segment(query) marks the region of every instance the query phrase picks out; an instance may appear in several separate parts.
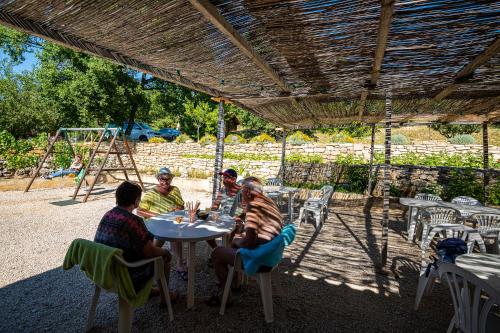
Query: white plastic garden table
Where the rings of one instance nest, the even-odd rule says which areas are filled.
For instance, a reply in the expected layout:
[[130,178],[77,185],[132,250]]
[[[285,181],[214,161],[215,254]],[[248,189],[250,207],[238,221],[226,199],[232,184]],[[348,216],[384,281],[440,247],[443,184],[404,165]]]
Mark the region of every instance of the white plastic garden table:
[[408,219],[408,224],[409,228],[408,233],[408,239],[410,242],[413,238],[414,232],[416,225],[415,221],[417,213],[418,208],[425,208],[435,206],[453,208],[457,210],[464,216],[469,216],[473,214],[479,213],[500,214],[500,209],[482,206],[478,206],[458,204],[442,201],[430,201],[412,198],[406,198],[402,197],[399,201],[404,206],[409,206]]
[[457,257],[455,262],[457,266],[458,266],[469,271],[477,276],[482,279],[491,286],[500,292],[500,255],[495,254],[479,253],[473,253],[461,255]]
[[[151,218],[145,222],[148,229],[157,239],[167,241],[179,241],[189,243],[187,260],[188,264],[187,299],[187,308],[194,308],[194,287],[195,263],[196,255],[195,251],[196,247],[196,242],[209,240],[226,236],[235,228],[235,222],[234,218],[228,215],[220,215],[218,221],[213,221],[211,214],[207,220],[197,220],[190,224],[183,211],[167,213]],[[183,216],[182,223],[176,223],[175,216]]]
[[265,193],[276,192],[286,195],[288,195],[288,223],[292,223],[293,221],[293,202],[295,194],[299,191],[299,189],[294,187],[284,186],[264,186],[263,189]]

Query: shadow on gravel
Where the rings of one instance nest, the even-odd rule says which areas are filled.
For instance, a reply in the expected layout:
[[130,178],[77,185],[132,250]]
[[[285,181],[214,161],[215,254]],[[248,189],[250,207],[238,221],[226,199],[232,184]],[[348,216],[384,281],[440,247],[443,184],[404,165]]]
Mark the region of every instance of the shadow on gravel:
[[70,200],[66,200],[50,202],[48,203],[57,206],[67,206],[71,205],[80,204],[81,202],[76,200],[68,199]]
[[[419,267],[419,252],[414,245],[407,243],[397,232],[391,231],[389,235],[389,275],[376,274],[374,262],[377,258],[373,252],[378,250],[381,230],[376,210],[371,213],[376,222],[372,224],[371,220],[352,216],[355,209],[334,207],[335,214],[330,214],[320,233],[315,233],[312,225],[306,225],[300,228],[295,241],[286,251],[285,257],[273,278],[275,324],[264,324],[259,288],[253,279],[240,295],[233,295],[233,305],[223,317],[218,314],[219,309],[206,306],[201,298],[210,296],[215,287],[215,276],[206,266],[206,257],[200,255],[209,251],[201,251],[197,265],[196,284],[196,310],[186,310],[184,297],[174,307],[174,323],[168,322],[166,309],[159,309],[159,298],[151,300],[142,308],[135,310],[133,332],[196,332],[387,332],[440,332],[445,330],[453,314],[447,288],[437,284],[431,296],[424,298],[419,311],[414,311],[413,306]],[[0,332],[81,332],[84,328],[94,287],[77,267],[67,271],[56,268],[1,288]],[[117,330],[118,314],[118,304],[116,294],[104,293],[100,298],[93,332],[113,332]],[[185,289],[185,283],[176,280],[176,276],[172,273],[173,285]]]

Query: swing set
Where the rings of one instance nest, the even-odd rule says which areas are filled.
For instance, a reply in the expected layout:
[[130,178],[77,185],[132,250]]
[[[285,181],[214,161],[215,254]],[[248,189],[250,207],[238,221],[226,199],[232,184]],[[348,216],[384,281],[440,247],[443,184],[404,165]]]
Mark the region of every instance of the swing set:
[[[59,128],[54,137],[50,139],[48,147],[36,170],[24,191],[28,192],[34,181],[38,176],[40,171],[48,157],[55,152],[56,143],[59,139],[63,139],[70,151],[73,159],[78,155],[77,150],[76,142],[83,137],[83,141],[78,142],[84,147],[89,147],[88,152],[90,156],[86,163],[82,155],[83,166],[79,173],[76,177],[77,185],[72,197],[75,200],[83,182],[88,183],[86,177],[95,172],[94,177],[82,201],[86,202],[102,172],[105,171],[123,171],[126,180],[129,180],[129,172],[133,172],[137,178],[140,185],[144,191],[144,186],[132,155],[131,150],[122,129],[118,128]],[[110,155],[115,155],[120,167],[111,167],[105,165]],[[130,166],[125,166],[122,155],[128,156],[130,162]],[[107,148],[100,146],[105,142],[109,142]],[[102,160],[95,157],[100,154],[104,154]],[[122,143],[119,148],[117,142]],[[74,141],[75,147],[71,142]]]

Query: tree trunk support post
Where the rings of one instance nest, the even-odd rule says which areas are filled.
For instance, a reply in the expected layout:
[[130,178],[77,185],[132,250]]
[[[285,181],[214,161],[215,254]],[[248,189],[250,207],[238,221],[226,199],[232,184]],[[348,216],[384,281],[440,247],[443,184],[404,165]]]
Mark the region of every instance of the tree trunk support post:
[[221,181],[221,175],[218,174],[222,171],[223,162],[224,148],[225,127],[224,118],[224,100],[219,100],[218,118],[217,135],[216,151],[215,156],[214,171],[213,186],[212,201],[212,205],[215,200],[220,187]]
[[368,196],[371,196],[372,191],[372,187],[373,175],[372,176],[373,168],[374,149],[375,135],[375,124],[372,124],[371,139],[370,157],[369,164],[369,170],[368,187],[367,192]]
[[284,183],[285,177],[285,166],[286,148],[286,141],[287,133],[285,129],[283,129],[282,134],[282,145],[281,160],[280,177]]
[[382,232],[381,262],[382,270],[386,265],[387,261],[388,241],[389,208],[390,180],[391,138],[392,98],[390,93],[386,96],[385,111],[385,150],[384,173],[383,200],[383,209]]
[[488,132],[488,124],[487,122],[483,122],[482,126],[483,142],[483,201],[485,205],[487,204],[488,196],[489,173],[489,156],[488,145],[489,141]]

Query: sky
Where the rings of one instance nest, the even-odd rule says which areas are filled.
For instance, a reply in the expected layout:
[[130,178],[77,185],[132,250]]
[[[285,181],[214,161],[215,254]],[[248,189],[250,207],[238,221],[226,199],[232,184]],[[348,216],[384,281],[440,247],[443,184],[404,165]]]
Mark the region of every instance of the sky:
[[[23,71],[31,71],[33,67],[37,64],[37,58],[36,58],[34,53],[28,52],[24,53],[25,61],[18,65],[14,66],[14,69],[13,67],[15,73],[19,73]],[[2,59],[6,58],[6,56],[0,49],[0,59]]]

